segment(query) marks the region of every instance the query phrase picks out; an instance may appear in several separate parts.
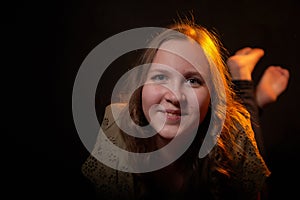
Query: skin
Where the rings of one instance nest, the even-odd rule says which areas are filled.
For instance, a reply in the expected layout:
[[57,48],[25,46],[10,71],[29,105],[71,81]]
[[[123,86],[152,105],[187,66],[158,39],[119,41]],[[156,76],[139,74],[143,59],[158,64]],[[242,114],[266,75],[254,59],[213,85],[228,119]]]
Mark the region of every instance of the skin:
[[253,48],[247,47],[237,51],[234,56],[229,57],[227,61],[227,65],[229,66],[230,71],[233,80],[252,80],[252,70],[253,72],[255,66],[264,54],[264,50],[257,48]]
[[[191,64],[181,57],[173,53],[163,50],[158,50],[156,55],[150,68],[142,92],[142,103],[143,111],[147,119],[156,130],[161,138],[162,145],[173,139],[178,134],[188,133],[198,128],[199,124],[203,121],[207,113],[210,101],[209,91],[201,74]],[[194,52],[192,56],[196,56],[196,52]]]
[[288,84],[289,76],[289,71],[279,66],[269,66],[265,71],[262,77],[257,86],[256,94],[257,98],[258,105],[262,108],[276,101],[280,94],[286,90]]
[[[286,90],[288,84],[289,78],[289,70],[285,69],[280,66],[269,66],[264,72],[257,86],[256,91],[256,100],[259,107],[263,108],[272,103],[276,101],[279,95]],[[228,58],[227,63],[233,80],[252,80],[252,73],[258,61],[263,57],[264,53],[263,49],[246,47],[239,50],[232,56]]]

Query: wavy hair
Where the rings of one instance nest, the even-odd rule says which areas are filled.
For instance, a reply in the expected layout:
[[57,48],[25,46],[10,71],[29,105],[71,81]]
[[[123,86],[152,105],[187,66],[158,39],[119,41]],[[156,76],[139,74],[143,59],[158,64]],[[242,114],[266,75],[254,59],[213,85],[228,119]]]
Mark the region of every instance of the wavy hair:
[[[149,69],[159,47],[165,42],[173,39],[178,40],[183,40],[192,39],[200,45],[208,62],[210,77],[208,81],[211,88],[210,92],[215,96],[211,100],[211,104],[214,108],[213,112],[210,112],[198,130],[198,132],[207,130],[208,124],[212,121],[207,119],[210,117],[216,123],[222,121],[224,122],[214,148],[208,156],[211,161],[213,161],[216,171],[226,176],[230,176],[233,171],[230,164],[233,159],[231,152],[236,151],[241,151],[241,147],[235,142],[238,130],[242,129],[250,125],[248,120],[249,114],[241,104],[235,100],[235,94],[233,90],[230,75],[224,61],[226,50],[222,45],[216,33],[210,31],[202,26],[196,24],[192,21],[187,20],[174,23],[173,25],[169,26],[167,30],[157,35],[151,42],[157,48],[149,48],[143,53],[139,62],[141,64],[147,64]],[[132,123],[142,126],[148,125],[148,123],[143,112],[141,95],[142,91],[142,86],[133,93],[129,101],[128,107],[132,120],[123,119],[123,124],[134,127]],[[157,149],[155,142],[155,136],[145,139],[131,137],[124,133],[124,139],[127,145],[128,150],[135,152],[149,152]],[[196,165],[194,161],[196,160],[202,142],[201,138],[203,135],[199,138],[197,135],[189,151],[194,156],[189,156],[190,165]],[[132,83],[144,83],[148,70],[139,70],[130,81]],[[196,173],[197,167],[192,166]],[[181,33],[177,34],[173,31]]]

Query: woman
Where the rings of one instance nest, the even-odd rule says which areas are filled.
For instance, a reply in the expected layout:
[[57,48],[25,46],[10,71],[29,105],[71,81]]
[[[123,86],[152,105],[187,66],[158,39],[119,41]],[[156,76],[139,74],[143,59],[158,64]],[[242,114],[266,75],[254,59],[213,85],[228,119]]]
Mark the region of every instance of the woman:
[[[128,104],[120,106],[119,118],[112,117],[114,110],[107,109],[102,128],[106,136],[116,145],[128,151],[145,155],[142,160],[135,157],[122,158],[110,156],[110,151],[104,149],[103,138],[99,138],[92,154],[84,164],[83,169],[84,174],[94,182],[102,198],[135,199],[181,199],[185,198],[224,199],[257,199],[264,183],[265,179],[270,173],[257,147],[250,121],[249,114],[243,106],[235,100],[235,95],[232,89],[230,77],[222,57],[222,46],[215,36],[204,28],[191,22],[181,22],[174,25],[154,38],[150,46],[153,47],[146,50],[141,60],[143,66],[134,71],[135,78],[130,81],[136,85]],[[96,159],[105,155],[119,165],[126,163],[137,171],[114,169],[101,163]],[[153,169],[139,170],[140,165],[144,169],[148,166],[153,166]],[[154,156],[146,152],[160,152]]]

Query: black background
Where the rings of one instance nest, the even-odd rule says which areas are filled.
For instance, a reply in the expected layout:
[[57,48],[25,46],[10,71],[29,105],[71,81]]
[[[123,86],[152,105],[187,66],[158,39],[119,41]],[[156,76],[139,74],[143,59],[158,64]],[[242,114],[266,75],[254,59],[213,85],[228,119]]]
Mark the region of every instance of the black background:
[[105,39],[118,33],[133,28],[151,26],[166,26],[179,16],[193,14],[196,22],[218,32],[224,45],[231,54],[240,48],[245,46],[258,47],[265,49],[265,55],[254,70],[253,77],[256,83],[268,65],[281,65],[290,71],[290,81],[287,89],[280,97],[277,102],[264,109],[262,117],[262,126],[267,152],[266,162],[273,174],[268,181],[268,199],[288,198],[297,194],[299,177],[299,146],[300,142],[299,109],[300,64],[299,57],[299,4],[297,0],[274,1],[245,0],[235,1],[197,0],[189,1],[185,0],[121,1],[64,1],[13,2],[9,7],[3,6],[4,11],[9,11],[4,19],[10,19],[3,24],[8,26],[2,31],[8,34],[3,38],[6,45],[4,61],[9,61],[9,73],[3,73],[3,78],[9,78],[2,86],[13,86],[6,93],[5,99],[14,104],[6,118],[14,121],[6,135],[13,136],[4,141],[5,155],[2,166],[9,168],[3,171],[7,178],[4,182],[11,197],[52,198],[63,197],[93,199],[93,191],[87,180],[82,176],[80,168],[88,153],[78,137],[72,117],[72,90],[76,74],[81,64],[90,51]]

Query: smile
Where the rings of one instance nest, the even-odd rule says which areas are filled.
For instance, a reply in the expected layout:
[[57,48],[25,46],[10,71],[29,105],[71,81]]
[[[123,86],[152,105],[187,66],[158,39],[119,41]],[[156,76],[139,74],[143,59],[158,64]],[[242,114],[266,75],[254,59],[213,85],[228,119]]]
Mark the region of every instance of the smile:
[[181,111],[179,110],[171,110],[168,109],[164,110],[160,110],[159,112],[163,113],[165,116],[167,121],[173,122],[177,122],[180,121],[182,116],[186,115],[185,113],[181,113]]
[[177,113],[179,114],[166,112],[166,115],[171,116],[181,116],[181,114]]

